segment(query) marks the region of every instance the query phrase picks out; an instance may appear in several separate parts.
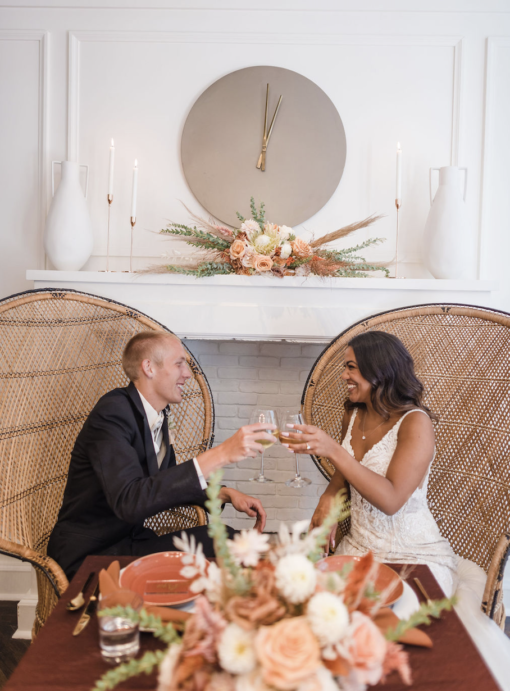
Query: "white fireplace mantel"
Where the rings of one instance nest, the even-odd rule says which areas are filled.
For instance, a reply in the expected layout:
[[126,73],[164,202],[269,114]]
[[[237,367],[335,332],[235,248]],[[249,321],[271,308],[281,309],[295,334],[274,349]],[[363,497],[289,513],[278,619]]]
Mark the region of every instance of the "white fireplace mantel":
[[499,288],[495,281],[468,280],[356,278],[322,279],[316,277],[279,279],[271,277],[218,276],[203,279],[173,274],[136,274],[125,272],[108,272],[28,270],[26,276],[38,288],[73,289],[112,299],[140,310],[168,327],[181,337],[191,339],[327,342],[350,325],[371,314],[406,306],[430,303],[455,303],[490,306],[492,292]]

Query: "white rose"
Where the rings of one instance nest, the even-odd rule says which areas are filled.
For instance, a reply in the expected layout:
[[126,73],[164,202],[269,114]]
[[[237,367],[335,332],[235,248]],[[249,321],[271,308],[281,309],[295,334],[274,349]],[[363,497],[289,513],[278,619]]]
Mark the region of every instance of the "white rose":
[[289,243],[285,243],[281,245],[281,253],[280,255],[282,259],[286,259],[291,255],[292,251],[292,247]]
[[229,673],[238,675],[243,674],[248,674],[253,671],[256,665],[256,659],[255,650],[253,644],[254,636],[252,632],[243,629],[235,623],[230,623],[224,630],[221,636],[218,646],[218,655],[221,667]]
[[280,235],[283,240],[287,240],[292,233],[293,235],[293,229],[290,227],[283,225],[281,226],[280,227]]
[[345,635],[349,622],[349,618],[348,611],[343,602],[335,594],[328,592],[321,592],[312,596],[308,603],[306,615],[309,621],[310,627],[322,646],[330,645],[336,643]]
[[277,588],[288,601],[293,604],[299,604],[304,602],[315,592],[317,573],[313,564],[305,556],[298,554],[291,554],[281,558],[278,562],[275,572]]

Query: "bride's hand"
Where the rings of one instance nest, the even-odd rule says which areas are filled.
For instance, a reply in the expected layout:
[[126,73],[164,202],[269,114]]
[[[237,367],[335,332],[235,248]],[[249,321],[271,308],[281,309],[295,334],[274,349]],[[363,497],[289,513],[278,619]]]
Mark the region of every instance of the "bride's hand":
[[[320,527],[323,523],[331,508],[331,503],[333,498],[325,494],[323,494],[320,499],[311,520],[310,527],[310,531],[314,528]],[[335,539],[337,527],[336,523],[332,528],[326,544],[324,547],[325,552],[329,552],[330,549],[335,549]]]
[[[282,443],[290,451],[294,453],[307,453],[328,458],[331,458],[339,445],[325,432],[319,428],[311,425],[294,425],[286,431],[281,431],[280,435],[284,437],[286,444],[282,439]],[[299,430],[299,432],[293,431],[294,430]]]

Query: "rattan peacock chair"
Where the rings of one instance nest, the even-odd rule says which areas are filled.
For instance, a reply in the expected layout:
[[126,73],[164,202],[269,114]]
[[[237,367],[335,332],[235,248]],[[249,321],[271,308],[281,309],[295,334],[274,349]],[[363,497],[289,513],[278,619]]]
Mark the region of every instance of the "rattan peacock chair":
[[[40,629],[69,582],[57,562],[46,556],[47,543],[61,506],[73,444],[86,418],[100,397],[111,389],[127,385],[128,381],[121,367],[121,356],[128,339],[142,330],[169,331],[164,327],[140,312],[115,302],[76,291],[43,289],[26,292],[0,301],[0,553],[29,562],[37,569],[38,599],[33,635]],[[192,377],[186,383],[181,404],[172,408],[176,424],[174,449],[178,463],[193,457],[213,445],[214,409],[210,389],[204,374],[192,355],[188,353]],[[176,530],[206,524],[206,512],[199,506],[184,506],[169,510],[147,519],[146,524],[159,535]]]
[[[448,539],[458,555],[476,562],[488,575],[481,609],[501,626],[504,622],[503,574],[510,547],[510,314],[471,306],[444,304],[431,304],[400,309],[375,315],[359,322],[342,333],[321,353],[310,373],[303,392],[302,403],[305,420],[321,428],[340,441],[344,402],[347,396],[346,386],[341,377],[344,353],[349,341],[358,334],[373,330],[387,331],[399,337],[413,356],[417,375],[425,386],[425,404],[440,417],[435,425],[436,455],[430,473],[428,494],[429,506],[444,537]],[[314,457],[315,463],[328,480],[335,470],[326,458]],[[341,532],[345,532],[349,525],[342,525]]]

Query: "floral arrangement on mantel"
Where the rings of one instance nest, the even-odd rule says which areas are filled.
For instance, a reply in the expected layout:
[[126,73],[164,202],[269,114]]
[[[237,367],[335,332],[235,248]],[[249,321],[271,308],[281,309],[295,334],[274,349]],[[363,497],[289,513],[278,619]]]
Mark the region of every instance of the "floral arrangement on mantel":
[[186,238],[187,243],[204,251],[193,268],[174,265],[168,265],[150,269],[150,271],[178,273],[202,277],[220,274],[292,276],[316,275],[323,277],[366,277],[366,271],[382,271],[388,276],[390,271],[382,265],[368,263],[357,253],[384,240],[380,238],[371,238],[356,246],[344,249],[326,248],[328,244],[377,221],[381,216],[371,216],[360,222],[349,225],[310,242],[295,236],[292,227],[266,222],[264,203],[257,210],[253,196],[251,206],[252,218],[247,220],[239,214],[240,227],[234,230],[200,218],[190,213],[199,227],[173,223],[161,230],[161,234]]
[[167,650],[151,651],[106,673],[96,684],[95,691],[110,690],[123,680],[143,672],[149,673],[159,664],[158,691],[360,691],[385,679],[390,672],[397,670],[405,684],[412,683],[407,654],[397,642],[405,632],[419,624],[430,623],[429,616],[437,617],[443,609],[450,609],[454,601],[446,599],[422,606],[410,619],[383,633],[377,624],[377,616],[388,594],[373,590],[378,567],[371,553],[341,572],[322,572],[313,565],[320,559],[332,526],[349,515],[344,493],[339,493],[323,525],[305,534],[308,521],[297,522],[291,531],[282,523],[276,545],[268,545],[268,536],[253,530],[243,531],[230,541],[220,517],[221,505],[219,497],[221,471],[211,477],[208,489],[209,500],[206,505],[211,514],[209,533],[214,541],[218,564],[207,564],[200,545],[186,535],[174,539],[176,546],[184,552],[182,576],[192,580],[191,590],[199,594],[194,614],[188,619],[182,637],[172,624],[163,624],[160,619],[143,611],[140,615],[126,607],[104,610],[101,614],[128,616],[153,631],[154,635],[169,645]]

